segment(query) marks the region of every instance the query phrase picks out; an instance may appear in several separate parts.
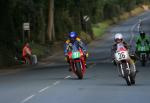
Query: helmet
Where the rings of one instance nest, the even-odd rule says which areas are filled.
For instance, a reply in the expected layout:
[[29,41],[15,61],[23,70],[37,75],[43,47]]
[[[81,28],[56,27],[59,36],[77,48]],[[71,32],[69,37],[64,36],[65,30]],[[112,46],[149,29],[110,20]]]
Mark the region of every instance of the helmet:
[[145,34],[145,32],[143,31],[141,31],[140,34]]
[[145,35],[145,33],[146,32],[142,31],[141,30],[140,35]]
[[121,33],[117,33],[116,35],[115,33],[115,40],[118,39],[123,39],[123,35]]
[[75,38],[79,35],[75,32],[70,32],[69,34],[69,38]]
[[76,32],[71,32],[69,33],[69,37],[72,43],[73,42],[76,40],[76,39],[78,35]]
[[144,38],[145,38],[145,32],[143,31],[141,31],[140,34],[141,37]]
[[121,41],[123,40],[123,35],[121,33],[117,33],[116,35],[115,33],[115,38],[114,38],[117,43],[118,40]]

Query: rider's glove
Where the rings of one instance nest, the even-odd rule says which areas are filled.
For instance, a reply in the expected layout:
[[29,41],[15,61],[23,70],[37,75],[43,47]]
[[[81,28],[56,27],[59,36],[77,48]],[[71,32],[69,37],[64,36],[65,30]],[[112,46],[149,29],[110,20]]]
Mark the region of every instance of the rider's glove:
[[86,53],[86,57],[90,56],[88,55],[90,54]]
[[72,47],[72,43],[69,43],[68,46],[71,47]]
[[67,62],[68,58],[67,60],[68,57],[68,54],[67,53],[63,54],[65,55],[65,59]]
[[87,51],[84,51],[84,54],[87,58],[88,56],[89,55]]

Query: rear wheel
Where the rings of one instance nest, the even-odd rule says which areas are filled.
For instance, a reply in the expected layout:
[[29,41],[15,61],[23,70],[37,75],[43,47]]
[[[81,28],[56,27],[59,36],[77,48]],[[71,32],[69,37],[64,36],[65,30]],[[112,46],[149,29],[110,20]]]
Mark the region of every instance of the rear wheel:
[[76,73],[79,79],[83,79],[82,68],[81,62],[77,62],[76,64],[75,62],[76,69]]

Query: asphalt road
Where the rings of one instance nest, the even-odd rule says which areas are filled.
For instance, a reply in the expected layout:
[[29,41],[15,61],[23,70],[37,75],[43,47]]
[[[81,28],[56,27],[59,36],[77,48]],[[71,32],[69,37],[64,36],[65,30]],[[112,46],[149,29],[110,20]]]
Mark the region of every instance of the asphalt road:
[[140,72],[137,74],[136,81],[136,85],[132,86],[127,86],[125,80],[119,77],[116,67],[112,65],[110,57],[110,48],[113,42],[113,37],[114,33],[120,32],[124,34],[126,40],[134,47],[134,37],[137,33],[137,23],[140,17],[146,21],[143,21],[144,25],[144,30],[148,33],[150,33],[149,27],[150,23],[150,12],[147,12],[140,15],[141,16],[134,17],[117,25],[114,26],[107,31],[107,35],[102,38],[97,40],[93,42],[89,45],[90,57],[88,61],[88,68],[85,76],[83,80],[78,80],[72,73],[68,72],[68,66],[64,63],[63,58],[59,59],[57,64],[49,65],[37,68],[32,68],[14,73],[4,74],[6,75],[0,75],[0,103],[150,103],[150,73],[149,62],[145,67],[141,67],[140,62],[136,64],[137,68]]

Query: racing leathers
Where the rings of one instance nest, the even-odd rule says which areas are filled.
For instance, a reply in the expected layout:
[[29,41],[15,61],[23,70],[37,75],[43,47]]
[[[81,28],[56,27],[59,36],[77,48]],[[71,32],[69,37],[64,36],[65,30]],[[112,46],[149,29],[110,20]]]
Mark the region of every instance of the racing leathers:
[[146,35],[143,39],[141,36],[139,36],[136,41],[136,53],[139,58],[140,50],[141,45],[142,46],[146,46],[146,52],[149,57],[150,49],[150,43],[148,37]]
[[[111,54],[113,61],[117,64],[119,63],[117,62],[119,61],[115,60],[115,56],[114,56],[118,48],[118,43],[114,43],[116,44],[113,44],[111,50]],[[128,60],[131,68],[130,68],[132,73],[135,73],[136,71],[135,64],[133,60],[129,57],[129,59]],[[129,47],[127,43],[123,41],[124,42],[121,42],[122,45],[128,50],[129,50]],[[119,43],[119,44],[120,44],[120,43]]]
[[68,53],[71,49],[72,48],[72,44],[75,43],[77,44],[78,48],[81,48],[82,49],[85,56],[85,66],[86,64],[86,59],[88,56],[87,50],[85,45],[82,40],[78,37],[73,41],[72,41],[69,39],[65,41],[64,48],[64,53],[68,63],[69,63]]

